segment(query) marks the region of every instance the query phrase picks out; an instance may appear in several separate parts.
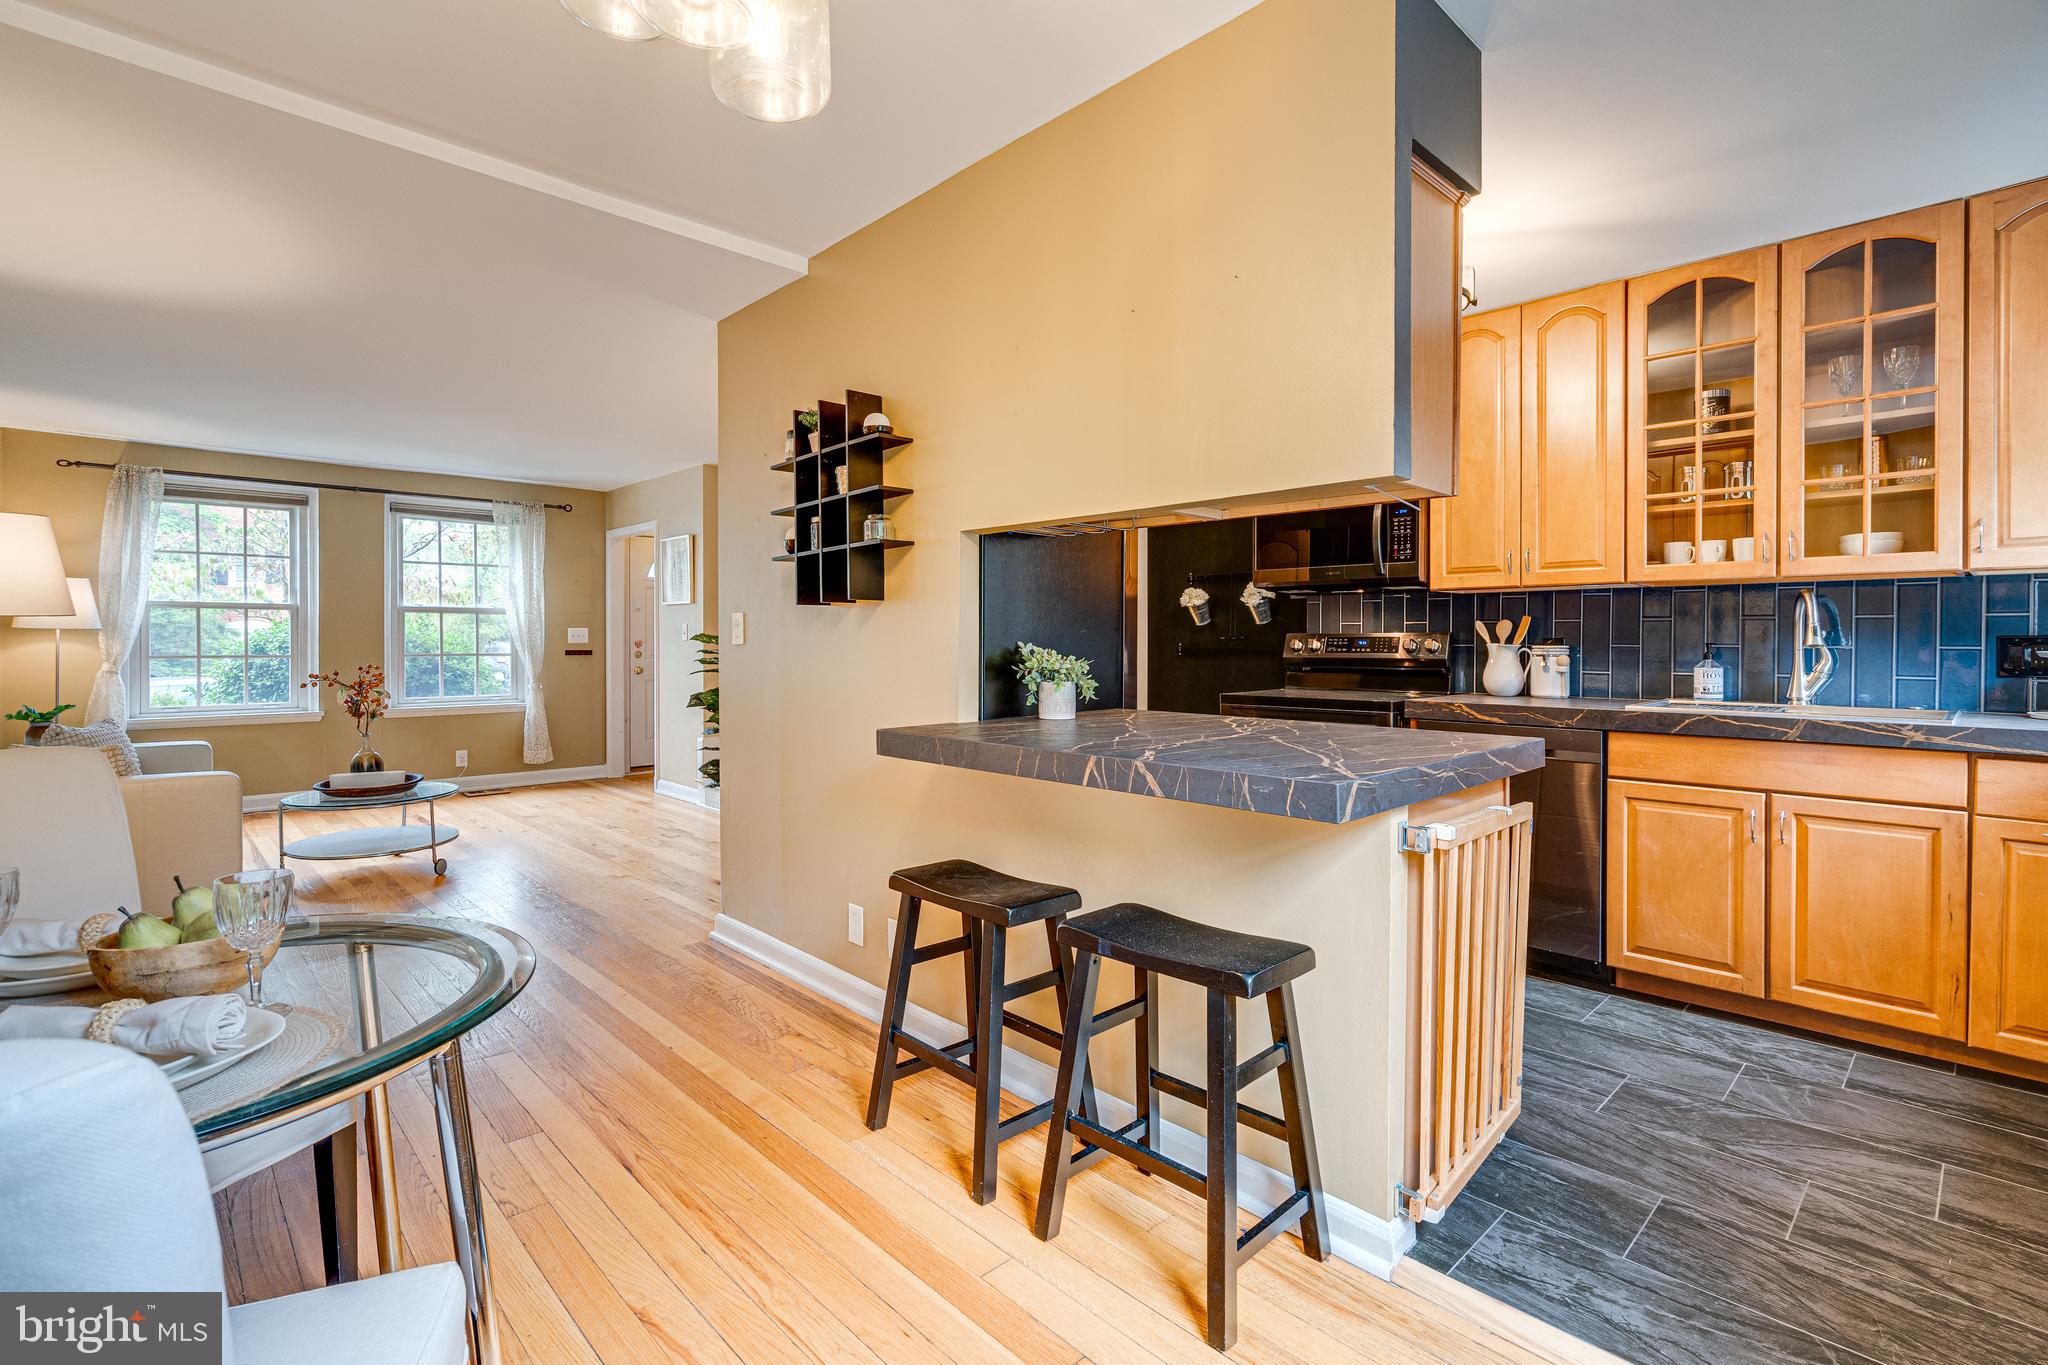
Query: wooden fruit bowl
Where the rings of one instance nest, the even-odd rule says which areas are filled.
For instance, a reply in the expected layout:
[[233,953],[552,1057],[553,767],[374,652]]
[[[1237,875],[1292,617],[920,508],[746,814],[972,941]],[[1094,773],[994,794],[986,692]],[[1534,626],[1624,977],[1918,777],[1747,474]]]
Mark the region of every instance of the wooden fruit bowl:
[[[105,932],[103,921],[119,922],[116,916],[96,916],[81,927],[80,942],[96,984],[113,996],[154,1002],[177,997],[232,993],[247,984],[246,955],[221,938],[149,948],[123,949],[118,946],[118,932]],[[260,960],[267,967],[280,943],[273,941]]]

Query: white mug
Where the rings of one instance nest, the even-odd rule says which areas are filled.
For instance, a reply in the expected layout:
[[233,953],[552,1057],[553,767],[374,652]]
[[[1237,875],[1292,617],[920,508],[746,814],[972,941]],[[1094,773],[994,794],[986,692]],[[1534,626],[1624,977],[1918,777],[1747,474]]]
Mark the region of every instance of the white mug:
[[1732,557],[1735,562],[1753,562],[1755,558],[1755,548],[1756,542],[1754,537],[1739,537],[1732,541],[1733,553]]
[[1694,545],[1689,541],[1665,542],[1663,546],[1663,564],[1670,565],[1691,564],[1694,560]]
[[1722,539],[1702,541],[1701,548],[1701,562],[1707,564],[1718,564],[1727,561],[1729,545],[1727,541]]

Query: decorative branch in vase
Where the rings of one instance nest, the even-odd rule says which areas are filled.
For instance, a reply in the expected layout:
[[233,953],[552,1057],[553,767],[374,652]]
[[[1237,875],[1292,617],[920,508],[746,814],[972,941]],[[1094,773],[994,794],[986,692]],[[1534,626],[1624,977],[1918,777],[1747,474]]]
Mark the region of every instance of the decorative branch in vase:
[[1262,625],[1270,623],[1272,618],[1272,603],[1277,595],[1273,590],[1261,587],[1249,581],[1240,595],[1240,600],[1251,612],[1256,623]]
[[1180,595],[1179,604],[1187,610],[1196,625],[1208,625],[1211,619],[1210,594],[1204,589],[1198,586],[1189,586]]
[[382,667],[366,663],[358,667],[354,680],[345,680],[339,670],[309,675],[300,687],[331,686],[339,690],[343,711],[353,719],[362,743],[350,761],[349,771],[353,773],[380,772],[385,769],[381,756],[370,744],[373,723],[388,712],[390,699]]

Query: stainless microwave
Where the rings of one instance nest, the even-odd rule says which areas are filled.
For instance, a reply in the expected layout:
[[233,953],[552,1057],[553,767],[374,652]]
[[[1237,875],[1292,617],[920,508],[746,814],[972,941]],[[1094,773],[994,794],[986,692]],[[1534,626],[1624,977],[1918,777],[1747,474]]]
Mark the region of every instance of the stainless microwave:
[[1371,506],[1308,511],[1256,517],[1255,584],[1275,588],[1335,589],[1353,587],[1416,587],[1423,583],[1424,517],[1418,508],[1402,504],[1376,504]]

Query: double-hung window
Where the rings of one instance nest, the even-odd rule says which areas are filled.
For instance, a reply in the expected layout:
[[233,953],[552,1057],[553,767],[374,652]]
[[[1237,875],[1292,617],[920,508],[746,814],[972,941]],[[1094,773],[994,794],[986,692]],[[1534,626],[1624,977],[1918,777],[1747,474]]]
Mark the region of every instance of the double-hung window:
[[505,572],[499,534],[487,511],[394,499],[389,506],[390,569],[388,575],[390,655],[399,665],[386,671],[396,705],[404,707],[461,707],[516,703],[522,693],[507,620]]
[[131,653],[128,678],[131,716],[140,721],[202,723],[214,719],[318,714],[318,694],[297,685],[316,668],[312,613],[316,493],[243,484],[172,481],[160,506],[148,584],[149,599],[138,645]]

